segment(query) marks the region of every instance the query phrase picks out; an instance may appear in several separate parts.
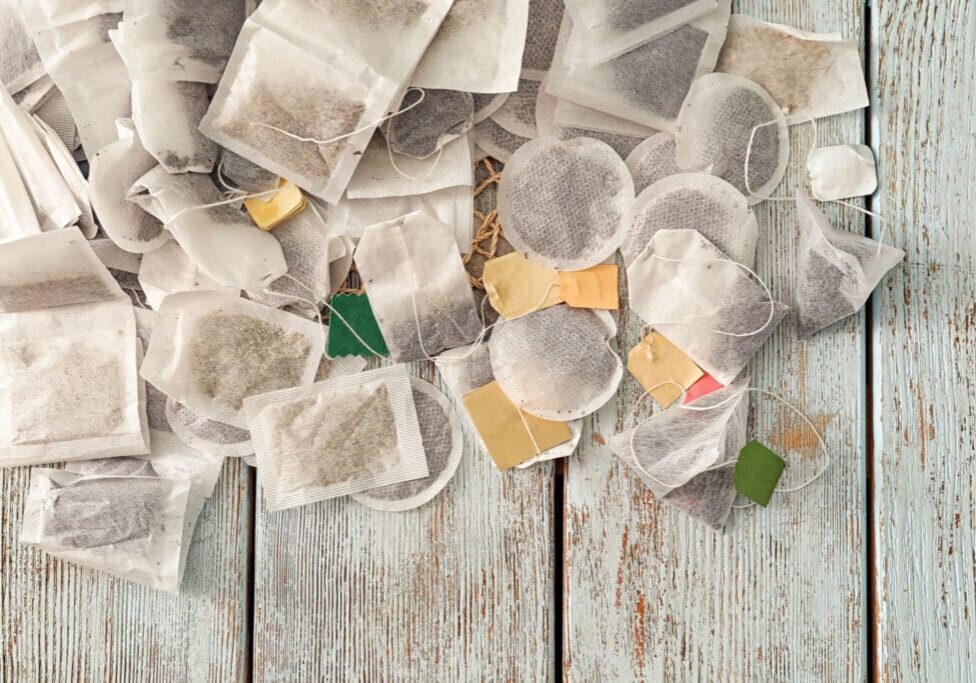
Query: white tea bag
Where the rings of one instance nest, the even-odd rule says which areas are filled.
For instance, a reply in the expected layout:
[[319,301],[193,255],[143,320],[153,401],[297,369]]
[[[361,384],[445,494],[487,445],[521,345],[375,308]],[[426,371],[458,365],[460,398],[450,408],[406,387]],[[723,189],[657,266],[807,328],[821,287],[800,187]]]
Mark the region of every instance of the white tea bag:
[[467,133],[473,125],[474,101],[471,93],[451,90],[420,89],[414,87],[407,90],[398,108],[399,114],[386,122],[379,130],[388,144],[390,153],[417,159],[425,159],[437,153],[449,142]]
[[567,0],[566,7],[580,34],[580,39],[586,41],[586,53],[593,62],[606,61],[640,46],[714,11],[718,5],[717,0]]
[[209,177],[202,174],[168,174],[164,168],[157,166],[138,179],[128,191],[127,198],[154,216],[164,224],[194,264],[221,285],[258,292],[285,273],[287,268],[280,245],[271,234],[258,228],[245,214],[229,205]]
[[41,228],[29,194],[24,184],[5,138],[0,134],[0,242],[41,233]]
[[831,201],[871,195],[877,190],[878,182],[875,158],[871,148],[864,145],[840,145],[812,149],[807,159],[807,167],[813,196],[820,201]]
[[444,489],[454,475],[460,463],[463,449],[463,440],[460,426],[452,406],[445,396],[431,384],[415,377],[410,377],[412,393],[428,469],[428,477],[402,482],[351,494],[354,500],[371,508],[383,511],[403,511],[419,507],[430,501]]
[[472,93],[474,114],[472,123],[476,124],[488,118],[495,112],[502,107],[510,94],[510,92],[497,93],[499,94],[492,93],[484,94]]
[[498,189],[498,214],[507,238],[514,248],[541,265],[562,270],[581,270],[598,264],[613,254],[622,241],[626,227],[626,215],[634,200],[633,182],[623,161],[608,145],[589,138],[580,138],[564,142],[548,139],[538,139],[525,144],[510,159]]
[[218,171],[218,180],[225,178],[232,183],[233,187],[225,185],[224,190],[238,189],[246,193],[258,193],[279,188],[280,179],[277,175],[228,150],[223,150]]
[[[619,134],[644,139],[657,133],[655,129],[624,119],[569,101],[559,99],[543,91],[541,98],[551,98],[553,107],[552,118],[553,124],[563,128],[573,128],[604,133]],[[543,100],[537,101],[537,112],[540,105]],[[537,126],[539,116],[537,113]]]
[[86,238],[93,239],[98,231],[89,197],[88,183],[72,153],[65,145],[59,134],[37,115],[32,115],[30,120],[38,136],[61,175],[64,182],[69,190],[80,213],[78,224]]
[[[165,403],[165,414],[169,430],[184,444],[201,452],[211,453],[223,457],[246,457],[255,452],[249,430],[199,416],[184,405],[168,398]],[[152,389],[152,385],[146,388]]]
[[655,233],[646,249],[628,268],[630,308],[724,386],[730,385],[783,319],[789,307],[771,300],[769,292],[754,281],[743,266],[731,260],[697,231],[686,230],[661,230]]
[[745,197],[729,184],[717,177],[702,173],[680,173],[656,182],[639,195],[630,213],[629,228],[620,250],[627,265],[632,264],[646,248],[654,234],[660,230],[685,229],[696,230],[729,258],[750,268],[754,268],[759,231],[757,221]]
[[417,211],[392,221],[372,226],[365,231],[355,253],[355,261],[363,284],[392,360],[397,363],[429,358],[443,350],[471,343],[481,334],[482,328],[468,277],[459,253],[453,229]]
[[514,91],[517,86],[525,44],[530,0],[455,0],[452,6],[412,77],[413,84],[423,88],[437,88],[483,93],[498,93]]
[[[780,108],[761,87],[749,80],[728,74],[712,73],[696,80],[683,106],[676,131],[678,166],[687,171],[703,170],[728,182],[748,198],[751,204],[760,203],[779,184],[785,173],[789,158],[790,148],[787,122]],[[748,183],[746,177],[747,157],[749,173]]]
[[[472,139],[475,145],[490,156],[506,164],[508,163],[512,154],[526,144],[529,140],[511,133],[503,128],[490,118],[488,118],[475,125],[472,131]],[[475,160],[485,157],[483,155]]]
[[204,83],[149,79],[139,76],[132,80],[132,118],[144,147],[169,173],[208,173],[212,171],[218,155],[218,146],[199,131],[199,124],[209,106],[208,86]]
[[536,104],[541,84],[538,80],[520,79],[518,83],[518,90],[511,93],[502,106],[490,116],[497,124],[515,135],[529,139],[537,138],[539,134],[536,123]]
[[[150,434],[154,431],[173,433],[166,415],[167,396],[151,384],[139,378],[140,392],[140,401],[144,396],[144,401],[147,424]],[[140,348],[139,355],[139,366],[144,358],[144,350],[148,347],[155,324],[156,314],[154,310],[138,307],[133,307],[136,323],[136,332]]]
[[141,255],[122,250],[109,239],[105,238],[100,238],[89,240],[89,244],[102,264],[107,268],[112,276],[124,290],[141,290],[138,280],[137,275],[141,266]]
[[214,292],[185,292],[167,296],[159,310],[155,327],[140,374],[169,397],[184,404],[199,415],[244,428],[243,401],[247,396],[312,383],[324,350],[324,334],[321,326],[298,316],[242,299]]
[[330,248],[334,248],[337,244],[341,248],[341,252],[333,252],[334,259],[330,263],[330,271],[331,293],[335,295],[345,284],[352,268],[355,249],[355,244],[352,239],[344,235],[333,239],[330,243]]
[[633,177],[635,186],[635,192],[639,195],[646,189],[655,183],[665,178],[682,172],[676,162],[676,141],[673,135],[666,133],[659,133],[649,137],[631,151],[625,162]]
[[138,281],[145,295],[147,304],[152,308],[158,310],[165,298],[173,293],[204,290],[221,292],[228,295],[237,296],[241,290],[236,287],[224,287],[204,272],[192,262],[177,242],[170,240],[155,250],[143,254],[138,274]]
[[792,122],[826,117],[868,107],[869,100],[858,43],[835,34],[815,34],[741,15],[733,15],[730,21],[727,38],[715,70],[738,75],[753,80],[768,92]]
[[521,77],[541,81],[550,69],[563,21],[564,7],[562,0],[528,0],[528,25],[524,50],[522,57],[522,68]]
[[424,477],[429,473],[409,377],[405,366],[398,365],[351,376],[252,397],[246,400],[247,422],[253,436],[260,480],[264,489],[267,510],[272,512]]
[[904,259],[905,252],[860,235],[832,227],[823,213],[802,191],[798,191],[796,201],[800,237],[797,248],[795,296],[800,338],[808,338],[832,324],[857,313],[886,274]]
[[0,0],[0,44],[3,48],[0,52],[0,84],[10,93],[17,93],[44,76],[44,68],[20,11],[17,0]]
[[521,410],[541,418],[564,421],[581,418],[597,411],[613,397],[622,378],[623,366],[617,354],[610,349],[609,342],[616,336],[617,328],[609,312],[558,305],[511,320],[499,321],[489,341],[491,363],[494,375],[505,394]]

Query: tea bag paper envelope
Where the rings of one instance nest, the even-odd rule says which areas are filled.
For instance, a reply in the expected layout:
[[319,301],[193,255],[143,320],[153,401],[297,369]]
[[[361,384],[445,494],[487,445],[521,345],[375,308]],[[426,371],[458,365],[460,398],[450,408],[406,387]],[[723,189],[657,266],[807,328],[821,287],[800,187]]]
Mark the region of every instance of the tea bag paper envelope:
[[474,98],[472,93],[453,90],[409,87],[394,108],[397,114],[387,119],[379,129],[379,134],[387,142],[389,154],[422,160],[440,153],[445,145],[470,131],[474,118]]
[[365,289],[393,361],[402,362],[422,359],[443,351],[473,342],[483,331],[472,292],[451,228],[417,211],[396,220],[367,228],[355,252],[355,260]]
[[715,71],[739,75],[754,81],[766,89],[792,122],[802,122],[810,117],[821,118],[867,107],[869,100],[859,48],[856,41],[843,38],[835,34],[816,34],[742,15],[732,15],[729,25],[728,35]]
[[529,79],[520,79],[517,90],[511,93],[502,106],[491,115],[491,119],[510,132],[521,137],[532,139],[539,137],[537,122],[536,108],[539,92],[542,86],[540,82]]
[[508,319],[514,318],[564,302],[560,288],[560,275],[558,271],[535,264],[517,252],[513,252],[485,262],[483,279],[489,300],[492,306],[499,314]]
[[244,428],[243,400],[249,396],[312,383],[324,350],[324,330],[316,323],[285,312],[221,293],[200,291],[174,294],[166,298],[158,313],[155,327],[141,372],[143,377],[169,396],[202,416]]
[[346,194],[348,199],[358,199],[423,195],[447,188],[460,186],[471,187],[474,179],[471,144],[467,135],[447,143],[440,154],[427,159],[419,160],[397,154],[393,162],[388,144],[381,134],[377,134],[368,146],[356,171],[349,183]]
[[203,83],[147,79],[136,75],[132,84],[132,119],[146,150],[170,173],[211,173],[219,153],[218,146],[199,131],[198,126],[209,105],[209,86]]
[[276,511],[424,477],[429,474],[408,374],[405,366],[400,365],[253,397],[246,401],[247,420],[254,442],[259,474],[269,512]]
[[904,259],[904,252],[857,234],[833,228],[823,213],[802,191],[798,191],[796,200],[800,237],[797,248],[795,295],[800,337],[807,338],[828,326],[858,312],[884,276]]
[[877,189],[878,182],[875,158],[872,149],[864,145],[841,145],[828,147],[817,148],[811,151],[807,159],[807,168],[813,196],[818,200],[827,201],[872,195]]
[[414,85],[425,88],[439,88],[481,93],[513,92],[517,86],[526,38],[530,0],[502,0],[491,2],[480,0],[456,0],[420,62],[412,78]]
[[743,267],[731,261],[695,230],[663,230],[656,233],[647,248],[628,270],[631,309],[647,323],[681,349],[698,365],[724,385],[731,384],[756,352],[769,337],[789,310],[787,306],[770,300],[763,288],[754,281]]
[[628,369],[644,388],[662,408],[667,409],[682,395],[682,389],[687,390],[704,375],[703,371],[679,349],[658,333],[651,333],[628,353]]

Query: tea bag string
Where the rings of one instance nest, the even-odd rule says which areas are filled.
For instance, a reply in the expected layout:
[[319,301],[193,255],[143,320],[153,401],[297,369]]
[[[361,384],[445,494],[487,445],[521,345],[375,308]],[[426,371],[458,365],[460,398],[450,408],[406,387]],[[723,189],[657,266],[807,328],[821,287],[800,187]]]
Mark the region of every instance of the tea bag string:
[[254,198],[262,198],[272,196],[280,192],[279,188],[268,190],[250,194],[245,194],[233,197],[228,199],[206,204],[186,207],[178,211],[164,221],[163,224],[167,227],[183,215],[191,211],[202,210],[223,206],[236,204],[244,200]]
[[416,177],[409,174],[400,169],[394,158],[394,153],[389,139],[386,139],[386,146],[390,163],[394,170],[402,177],[414,181],[419,181],[428,179],[432,174],[439,164],[443,156],[444,150],[443,145],[439,148],[435,159],[426,172],[422,176]]

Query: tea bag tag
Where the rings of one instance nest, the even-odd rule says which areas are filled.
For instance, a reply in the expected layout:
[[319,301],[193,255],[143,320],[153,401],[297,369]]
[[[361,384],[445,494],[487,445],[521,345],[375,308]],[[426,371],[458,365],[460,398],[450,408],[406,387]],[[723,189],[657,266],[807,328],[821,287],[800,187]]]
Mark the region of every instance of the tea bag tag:
[[743,496],[763,507],[767,506],[786,466],[785,461],[775,453],[754,439],[741,450],[733,472],[733,479],[736,491]]
[[375,355],[374,350],[386,356],[389,352],[366,294],[340,293],[332,297],[330,306],[333,316],[329,326],[327,346],[327,355],[331,358],[358,356],[369,358]]
[[504,318],[512,319],[564,302],[560,293],[561,276],[557,271],[531,262],[520,253],[514,252],[485,262],[483,280],[492,307]]
[[611,264],[602,264],[580,271],[565,271],[559,272],[559,292],[569,307],[611,310],[619,310],[618,267]]
[[662,409],[668,409],[681,395],[681,388],[688,390],[705,374],[691,359],[664,337],[653,331],[629,352],[627,368],[643,387],[654,399]]
[[872,149],[864,145],[839,145],[812,149],[807,160],[807,166],[812,192],[815,198],[821,201],[831,201],[871,195],[877,190],[878,183],[875,158]]
[[280,179],[278,192],[267,198],[257,197],[252,197],[245,200],[243,204],[257,226],[263,230],[270,231],[286,220],[301,212],[307,205],[307,199],[298,187],[285,179]]
[[704,372],[702,377],[691,386],[687,390],[683,404],[686,405],[725,387],[709,373]]

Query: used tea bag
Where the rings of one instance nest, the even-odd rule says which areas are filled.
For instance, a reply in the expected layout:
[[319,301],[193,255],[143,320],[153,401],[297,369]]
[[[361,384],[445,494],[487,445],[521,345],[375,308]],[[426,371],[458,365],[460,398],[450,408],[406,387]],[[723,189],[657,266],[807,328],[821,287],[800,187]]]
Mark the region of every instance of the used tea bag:
[[247,420],[254,441],[259,473],[263,486],[267,508],[271,512],[425,477],[429,472],[409,377],[405,366],[399,365],[342,378],[251,397],[246,402]]
[[510,321],[499,321],[488,344],[494,376],[512,402],[526,412],[546,419],[563,420],[578,419],[597,411],[614,395],[622,378],[623,367],[619,357],[607,345],[615,337],[617,329],[612,317],[606,312],[559,305]]
[[473,183],[473,164],[470,142],[467,136],[448,142],[443,149],[431,158],[420,160],[401,155],[393,156],[386,140],[378,133],[365,152],[355,174],[350,181],[346,193],[347,199],[359,199],[410,196],[426,194],[450,187],[465,186],[469,191]]
[[736,494],[732,476],[732,469],[740,451],[745,444],[748,412],[747,382],[742,381],[702,398],[691,407],[677,406],[656,415],[640,424],[634,429],[622,432],[611,440],[610,447],[619,458],[632,468],[656,496],[718,530],[724,526]]
[[871,195],[877,190],[878,182],[875,159],[872,149],[864,145],[842,145],[812,149],[807,159],[807,167],[813,196],[820,201],[830,201]]
[[501,108],[492,114],[491,118],[499,125],[510,132],[518,136],[530,139],[536,138],[539,134],[536,124],[536,104],[540,87],[540,82],[527,79],[521,79],[518,84],[518,90],[510,94]]
[[472,137],[474,144],[488,155],[506,164],[508,163],[512,154],[526,144],[530,140],[509,132],[489,117],[476,125],[472,130]]
[[686,230],[662,230],[655,233],[646,249],[628,268],[630,307],[648,324],[685,352],[695,363],[723,384],[731,384],[756,352],[768,338],[782,320],[789,308],[771,300],[769,292],[754,281],[744,267],[730,259],[697,231]]
[[45,73],[44,68],[19,9],[17,0],[0,0],[0,45],[4,46],[0,54],[0,84],[11,94],[19,92],[42,77]]
[[[676,130],[678,166],[687,171],[703,170],[728,182],[748,198],[751,205],[760,202],[782,181],[788,163],[790,150],[787,121],[778,106],[760,86],[744,78],[727,74],[713,73],[696,79],[683,106]],[[748,183],[745,175],[748,154]]]
[[251,291],[259,291],[285,273],[287,268],[281,246],[271,234],[261,230],[242,212],[223,202],[224,198],[208,176],[201,174],[170,174],[158,166],[141,177],[127,192],[128,199],[162,221],[193,263],[221,285]]
[[59,134],[38,115],[32,115],[29,120],[44,147],[57,168],[65,184],[69,190],[80,213],[78,224],[86,238],[93,239],[98,231],[98,226],[95,221],[89,197],[88,183],[72,153],[66,146]]
[[524,51],[522,57],[522,77],[541,81],[549,71],[556,48],[564,13],[564,5],[562,0],[528,0],[528,26]]
[[440,88],[482,93],[510,92],[516,89],[525,45],[530,0],[455,0],[412,78],[414,85],[425,88]]
[[390,153],[401,155],[416,159],[426,159],[439,151],[449,142],[467,133],[473,125],[474,103],[471,93],[452,90],[444,90],[409,88],[399,106],[400,114],[386,122],[380,130],[388,145]]
[[641,254],[658,230],[683,229],[697,230],[729,258],[752,268],[755,262],[758,234],[758,223],[744,196],[733,187],[719,178],[703,173],[683,173],[664,178],[643,191],[635,202],[630,214],[629,228],[620,250],[627,265],[632,264]]
[[626,159],[626,164],[632,175],[635,186],[635,192],[639,195],[646,189],[657,182],[667,177],[681,173],[676,160],[676,142],[674,136],[668,133],[659,133],[649,137],[634,149]]
[[398,363],[429,358],[443,350],[471,343],[481,334],[482,328],[471,287],[451,228],[417,211],[393,221],[372,226],[365,231],[356,251],[355,260],[364,286],[393,361]]
[[792,122],[826,117],[868,107],[869,100],[858,43],[854,40],[846,40],[835,34],[815,34],[741,15],[733,15],[730,21],[727,39],[716,67],[716,71],[739,75],[757,83],[768,92]]
[[514,248],[541,265],[562,270],[581,270],[600,263],[612,254],[621,243],[626,227],[626,215],[633,202],[633,183],[625,165],[618,155],[606,144],[586,137],[564,142],[547,139],[538,139],[524,145],[510,159],[498,189],[498,214],[507,238]]
[[351,495],[354,500],[374,509],[386,511],[403,511],[419,507],[427,503],[443,490],[454,475],[460,463],[463,447],[462,433],[453,408],[445,396],[432,385],[415,377],[410,377],[412,393],[428,467],[428,477],[371,489]]
[[857,313],[886,274],[905,258],[904,252],[857,234],[837,229],[831,226],[826,217],[802,191],[798,191],[796,199],[800,239],[797,245],[796,280],[795,296],[800,338],[807,338],[830,325]]
[[291,314],[242,299],[214,292],[176,293],[166,298],[159,310],[156,324],[140,374],[164,393],[204,417],[244,428],[243,403],[245,398],[270,391],[312,383],[324,351],[324,330],[320,325]]
[[218,147],[197,129],[209,105],[208,86],[204,83],[160,80],[137,77],[132,82],[132,117],[145,149],[170,173],[209,173],[214,167],[218,154]]
[[158,310],[166,296],[179,292],[204,290],[221,292],[235,297],[240,290],[234,287],[224,287],[205,273],[192,262],[177,242],[169,241],[156,249],[143,254],[138,275],[138,281],[146,297],[146,303],[152,308]]

